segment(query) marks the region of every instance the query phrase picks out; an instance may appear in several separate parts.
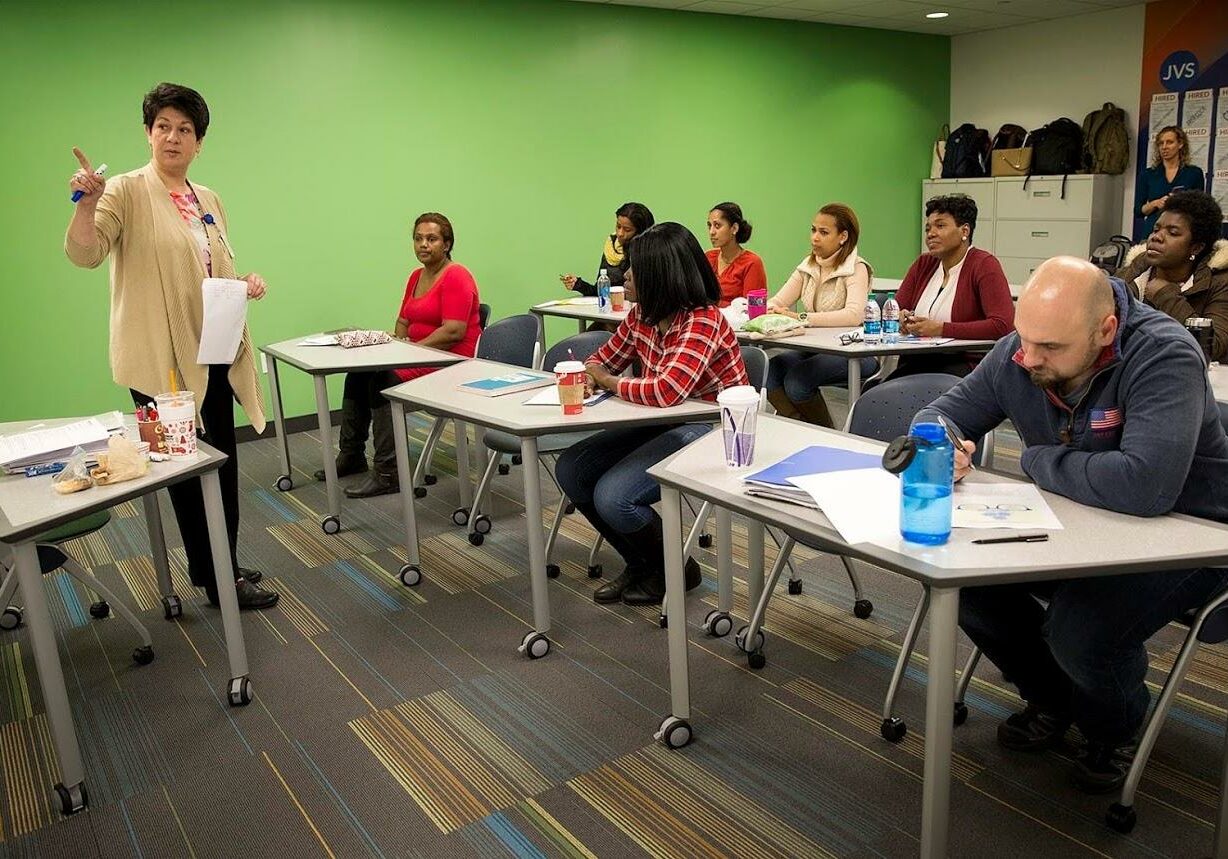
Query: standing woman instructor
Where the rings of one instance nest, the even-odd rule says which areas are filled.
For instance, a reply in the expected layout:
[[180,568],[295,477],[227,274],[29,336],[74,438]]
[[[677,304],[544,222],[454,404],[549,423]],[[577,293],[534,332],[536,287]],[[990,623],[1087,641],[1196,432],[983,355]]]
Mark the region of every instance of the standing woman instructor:
[[[198,435],[229,458],[218,472],[240,609],[260,609],[275,605],[279,595],[256,587],[260,571],[239,568],[236,550],[239,518],[237,450],[232,402],[237,398],[258,432],[266,424],[249,335],[245,327],[239,352],[231,365],[198,365],[197,358],[203,321],[202,282],[205,277],[236,278],[234,252],[227,235],[227,217],[218,197],[208,188],[188,181],[188,168],[200,152],[209,121],[208,105],[197,91],[175,84],[160,83],[143,98],[143,122],[151,153],[151,163],[108,182],[94,173],[88,158],[78,149],[73,150],[81,166],[70,180],[70,189],[82,192],[67,231],[64,251],[78,267],[95,268],[111,256],[110,362],[115,382],[130,389],[135,403],[143,406],[166,387],[172,370],[184,389],[194,392],[198,410]],[[211,604],[219,605],[199,479],[178,483],[168,489],[184,544],[191,583],[205,589]],[[260,274],[243,275],[249,299],[262,299],[267,287]]]

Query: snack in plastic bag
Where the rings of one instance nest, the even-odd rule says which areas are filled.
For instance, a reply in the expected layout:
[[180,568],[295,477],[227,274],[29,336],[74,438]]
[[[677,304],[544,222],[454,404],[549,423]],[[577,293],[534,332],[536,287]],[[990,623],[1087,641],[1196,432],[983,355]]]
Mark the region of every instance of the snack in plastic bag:
[[721,312],[729,323],[735,330],[739,330],[743,328],[749,319],[748,312],[748,304],[746,298],[742,297],[737,297],[732,300],[729,306],[721,308]]
[[122,435],[117,434],[110,436],[107,453],[98,455],[98,465],[89,475],[100,485],[108,485],[138,478],[147,474],[149,466],[147,458],[136,446]]
[[70,494],[90,488],[93,484],[86,465],[87,453],[80,447],[75,447],[64,469],[52,477],[52,487],[60,494]]
[[742,330],[749,333],[753,339],[774,338],[803,334],[806,326],[799,320],[780,314],[768,313],[750,320],[743,325]]
[[356,330],[341,333],[337,335],[337,344],[344,348],[353,348],[365,346],[385,344],[391,342],[392,338],[387,332],[379,330]]

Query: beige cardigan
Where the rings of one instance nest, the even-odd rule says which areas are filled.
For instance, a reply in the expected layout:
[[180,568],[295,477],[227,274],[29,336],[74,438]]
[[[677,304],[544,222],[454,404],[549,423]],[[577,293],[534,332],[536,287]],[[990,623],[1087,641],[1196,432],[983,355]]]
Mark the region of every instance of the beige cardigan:
[[[168,390],[170,369],[175,369],[181,387],[194,392],[199,410],[207,389],[208,367],[196,363],[203,321],[202,280],[207,276],[197,244],[164,185],[151,164],[108,181],[95,214],[96,248],[85,248],[66,236],[65,253],[76,266],[95,269],[111,254],[110,362],[115,383],[151,395]],[[266,424],[261,389],[257,379],[249,332],[245,326],[239,351],[227,374],[230,384],[255,429],[262,432]],[[214,277],[236,278],[233,261],[216,228],[207,229]],[[206,187],[192,183],[203,212],[212,214],[225,234],[227,229],[226,215],[217,196]]]
[[811,327],[856,327],[861,325],[872,279],[872,269],[867,261],[859,257],[855,247],[844,262],[822,278],[819,266],[811,254],[800,262],[786,283],[769,303],[777,308],[790,309],[801,299],[803,311],[808,313],[806,324]]

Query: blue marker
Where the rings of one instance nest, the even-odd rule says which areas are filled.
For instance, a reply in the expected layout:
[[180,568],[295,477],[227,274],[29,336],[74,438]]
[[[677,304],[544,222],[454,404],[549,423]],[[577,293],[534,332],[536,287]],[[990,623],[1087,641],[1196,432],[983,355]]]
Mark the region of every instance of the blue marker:
[[[84,192],[81,190],[75,190],[71,197],[71,202],[75,204],[84,196]],[[106,172],[107,168],[107,164],[103,163],[94,171],[94,176],[103,176]]]

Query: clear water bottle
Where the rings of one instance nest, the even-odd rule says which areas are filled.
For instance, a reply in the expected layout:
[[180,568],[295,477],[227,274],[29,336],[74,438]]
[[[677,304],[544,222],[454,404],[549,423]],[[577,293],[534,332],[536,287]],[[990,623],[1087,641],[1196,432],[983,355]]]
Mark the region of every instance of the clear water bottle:
[[879,305],[872,294],[867,299],[863,313],[863,327],[862,340],[868,344],[879,344],[881,337],[881,313]]
[[892,345],[898,342],[899,334],[900,307],[893,294],[887,296],[887,299],[882,308],[882,339],[885,344]]
[[909,542],[927,545],[938,545],[946,542],[951,532],[954,473],[954,449],[943,427],[936,423],[918,423],[910,432],[915,444],[915,453],[910,464],[902,474],[900,523],[902,536]]
[[599,312],[608,313],[612,311],[612,304],[610,292],[611,288],[611,283],[606,270],[604,268],[599,271],[599,276],[596,283],[597,295],[597,307]]

